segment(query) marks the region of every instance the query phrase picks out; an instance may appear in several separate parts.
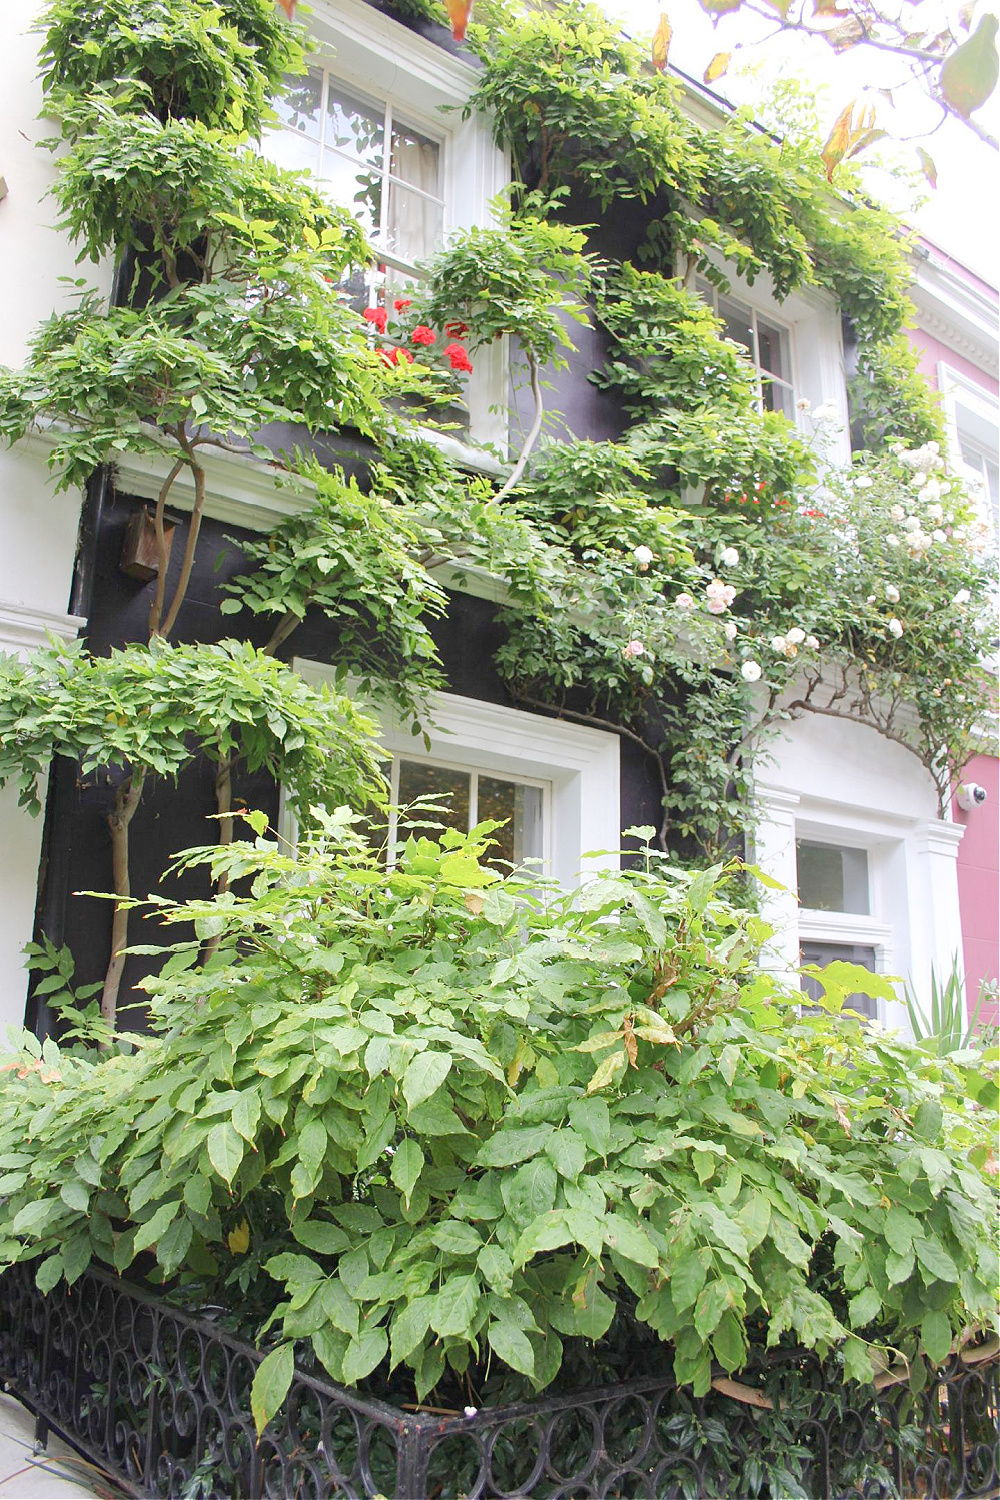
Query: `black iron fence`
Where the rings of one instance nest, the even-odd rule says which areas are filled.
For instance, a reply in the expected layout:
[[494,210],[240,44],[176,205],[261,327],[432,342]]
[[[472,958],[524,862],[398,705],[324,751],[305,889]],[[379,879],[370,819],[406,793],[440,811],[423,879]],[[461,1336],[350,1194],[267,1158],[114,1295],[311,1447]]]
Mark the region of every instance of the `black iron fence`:
[[51,1428],[136,1496],[273,1500],[459,1500],[633,1500],[713,1500],[755,1493],[779,1497],[958,1500],[1000,1495],[997,1460],[998,1404],[997,1364],[956,1358],[916,1397],[901,1385],[877,1395],[857,1391],[851,1409],[820,1391],[809,1409],[796,1415],[794,1433],[775,1436],[782,1418],[714,1393],[703,1402],[683,1398],[663,1377],[453,1417],[411,1413],[298,1372],[282,1411],[257,1442],[250,1410],[250,1386],[261,1355],[205,1318],[193,1317],[108,1274],[91,1269],[73,1286],[42,1296],[35,1287],[32,1266],[18,1266],[0,1276],[0,1379],[35,1413],[39,1438]]

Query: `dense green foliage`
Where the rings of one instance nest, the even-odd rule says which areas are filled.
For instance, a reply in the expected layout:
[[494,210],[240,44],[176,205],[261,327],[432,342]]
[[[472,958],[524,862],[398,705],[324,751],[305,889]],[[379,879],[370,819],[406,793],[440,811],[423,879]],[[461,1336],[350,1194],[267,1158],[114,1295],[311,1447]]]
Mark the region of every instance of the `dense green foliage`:
[[[841,1359],[843,1377],[864,1380],[899,1357],[938,1364],[965,1326],[993,1315],[996,1275],[990,1113],[967,1102],[996,1103],[996,1054],[985,1072],[924,1054],[840,1011],[847,992],[888,983],[845,964],[829,968],[818,1013],[799,1016],[799,996],[753,968],[761,924],[724,901],[725,869],[686,876],[651,856],[644,871],[598,874],[577,892],[540,891],[478,865],[491,825],[440,841],[411,836],[392,871],[354,834],[345,808],[293,857],[266,839],[186,856],[252,882],[252,894],[165,908],[166,921],[196,925],[151,988],[155,1033],[130,1056],[77,1056],[27,1037],[0,1103],[0,1253],[37,1259],[40,1286],[78,1277],[93,1256],[125,1272],[145,1250],[188,1297],[239,1299],[270,1339],[309,1342],[325,1370],[348,1383],[403,1365],[422,1399],[450,1370],[480,1390],[490,1352],[534,1390],[550,1385],[578,1340],[600,1343],[616,1320],[638,1322],[672,1345],[675,1376],[703,1394],[715,1363],[732,1372],[757,1351],[791,1342]],[[261,1372],[257,1421],[264,1422],[284,1395]],[[200,939],[219,938],[211,963],[196,968]]]
[[[499,668],[515,702],[609,727],[642,746],[656,766],[665,805],[659,843],[712,856],[747,830],[747,771],[769,728],[792,713],[837,714],[877,728],[918,754],[945,798],[977,725],[990,563],[973,503],[940,459],[935,413],[899,343],[908,274],[898,231],[877,208],[830,194],[813,144],[800,132],[780,143],[740,117],[703,131],[684,115],[677,82],[654,73],[602,15],[576,3],[504,16],[476,39],[485,64],[472,108],[488,109],[519,174],[501,224],[454,236],[412,293],[358,314],[344,290],[369,268],[369,251],[353,218],[251,150],[280,75],[300,51],[269,0],[52,0],[44,50],[49,105],[61,128],[57,205],[84,258],[130,251],[136,268],[125,306],[87,297],[40,328],[23,371],[0,373],[0,435],[12,441],[51,421],[58,483],[78,484],[121,451],[147,456],[165,477],[152,517],[162,562],[144,639],[100,658],[55,646],[0,673],[0,772],[30,805],[53,753],[110,776],[115,909],[100,1058],[27,1039],[0,1093],[0,1256],[37,1258],[40,1286],[78,1278],[91,1258],[177,1281],[191,1298],[240,1299],[259,1339],[280,1339],[267,1384],[303,1339],[338,1380],[401,1368],[421,1398],[443,1378],[515,1395],[617,1351],[636,1331],[669,1344],[678,1379],[704,1391],[713,1360],[730,1371],[787,1340],[814,1349],[859,1380],[900,1352],[918,1373],[996,1308],[989,1133],[996,1065],[927,1056],[840,1013],[844,995],[885,981],[833,969],[819,1015],[752,966],[763,930],[721,896],[730,868],[685,875],[651,855],[644,870],[599,876],[573,895],[498,879],[478,863],[487,832],[408,841],[390,870],[332,806],[378,804],[382,789],[368,722],[341,696],[314,692],[275,659],[310,611],[329,620],[327,661],[420,724],[425,693],[442,681],[432,628],[462,571],[484,571],[502,594]],[[824,457],[828,414],[767,412],[754,370],[691,287],[695,272],[715,284],[769,277],[778,298],[811,286],[835,293],[858,333],[869,433],[888,441],[840,474]],[[109,1050],[128,914],[127,831],[147,777],[174,774],[199,754],[216,772],[221,848],[180,860],[216,880],[215,898],[151,911],[185,933],[150,989],[154,1032],[128,1052]],[[246,550],[248,570],[223,587],[223,614],[270,627],[268,644],[169,645],[192,572],[212,450],[271,459],[262,428],[347,435],[371,460],[363,480],[300,449],[279,457],[291,518]],[[524,450],[503,485],[459,467],[416,424],[452,423],[469,357],[502,339],[527,364],[536,413]],[[573,324],[591,324],[609,352],[596,380],[625,419],[620,441],[535,441],[545,373],[566,366]],[[290,787],[304,830],[298,853],[267,843],[228,845],[239,767],[265,768]],[[643,205],[648,223],[630,261],[600,262],[578,224],[582,198],[611,212],[622,202]],[[182,477],[195,498],[174,593],[166,597],[165,509]],[[43,993],[71,993],[70,966],[42,941]]]

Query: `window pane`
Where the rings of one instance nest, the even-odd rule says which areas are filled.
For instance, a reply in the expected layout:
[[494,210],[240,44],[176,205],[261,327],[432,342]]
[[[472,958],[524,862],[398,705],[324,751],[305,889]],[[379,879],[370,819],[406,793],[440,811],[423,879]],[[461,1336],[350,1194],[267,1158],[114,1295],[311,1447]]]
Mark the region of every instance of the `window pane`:
[[285,96],[275,101],[274,106],[276,112],[286,127],[317,142],[320,135],[320,113],[322,89],[322,73],[311,70],[307,75],[286,80]]
[[334,148],[355,161],[381,171],[384,166],[385,116],[384,110],[364,103],[342,88],[340,84],[331,78],[328,93],[325,144],[327,148]]
[[414,129],[394,119],[391,142],[390,173],[408,185],[416,187],[433,196],[440,196],[440,146]]
[[870,914],[867,851],[801,840],[797,841],[798,896],[802,906],[811,909],[866,915]]
[[762,397],[764,410],[781,412],[790,419],[794,421],[794,396],[792,390],[788,387],[776,382],[764,379],[762,383]]
[[540,859],[542,855],[542,789],[481,775],[479,779],[478,804],[478,822],[489,819],[506,820],[506,826],[496,831],[490,836],[497,842],[486,862],[518,866],[528,859]]
[[[835,961],[851,962],[875,973],[875,949],[867,946],[847,944],[806,942],[800,946],[800,961],[802,965],[815,965],[822,968]],[[877,1014],[877,1002],[871,997],[858,992],[846,998],[845,1006],[874,1019]],[[801,989],[812,1001],[817,1001],[823,992],[823,987],[820,981],[808,976],[801,976]]]
[[761,370],[787,382],[790,378],[790,373],[787,346],[787,336],[784,331],[758,318],[758,359]]
[[336,151],[326,150],[323,154],[321,177],[329,196],[335,201],[352,211],[368,235],[372,235],[380,228],[382,210],[383,182],[382,174],[374,170],[358,169],[358,163]]
[[417,815],[464,833],[469,829],[471,779],[468,773],[429,764],[401,759],[399,765],[398,805],[403,808],[418,797],[432,796],[440,806],[442,811]]
[[384,232],[380,243],[385,252],[396,254],[402,259],[415,263],[432,255],[441,242],[443,231],[443,211],[440,204],[406,188],[391,180],[388,186],[388,209],[383,226]]
[[724,324],[724,332],[726,337],[741,345],[754,357],[752,323],[750,309],[728,298],[719,296],[718,305],[718,313]]

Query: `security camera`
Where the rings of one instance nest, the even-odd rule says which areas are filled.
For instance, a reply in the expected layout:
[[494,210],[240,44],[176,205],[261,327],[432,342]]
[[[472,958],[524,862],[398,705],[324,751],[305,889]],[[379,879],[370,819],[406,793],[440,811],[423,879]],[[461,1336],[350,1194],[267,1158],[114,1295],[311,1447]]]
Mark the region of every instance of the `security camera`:
[[957,800],[961,808],[970,811],[982,806],[986,802],[988,794],[986,788],[979,784],[972,782],[961,784],[957,793]]

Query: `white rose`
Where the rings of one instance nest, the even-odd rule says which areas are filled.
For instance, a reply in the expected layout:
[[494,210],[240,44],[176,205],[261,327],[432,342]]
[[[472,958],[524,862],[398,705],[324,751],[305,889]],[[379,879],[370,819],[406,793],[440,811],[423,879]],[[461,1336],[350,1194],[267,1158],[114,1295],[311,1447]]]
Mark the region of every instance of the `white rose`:
[[893,547],[898,547],[900,544],[899,538],[893,534],[887,534],[885,539],[888,546]]
[[837,407],[830,403],[823,403],[815,408],[812,414],[814,421],[819,422],[832,421],[836,419],[838,415]]
[[694,601],[693,597],[686,593],[681,593],[675,600],[676,607],[683,610],[691,610],[694,606]]
[[887,584],[884,590],[886,599],[893,604],[900,601],[900,594],[899,590],[895,585]]
[[762,673],[762,669],[759,663],[753,660],[747,660],[742,663],[741,668],[741,674],[744,680],[748,682],[757,682],[761,677]]
[[956,605],[960,606],[968,604],[971,598],[970,590],[962,589],[956,593],[952,602]]
[[805,640],[805,633],[800,627],[794,627],[786,632],[786,640],[793,645],[797,645],[801,643]]
[[[944,512],[941,504],[933,504],[928,507],[927,515],[930,519],[939,521],[943,518]],[[924,499],[927,493],[925,489]]]
[[811,407],[811,401],[806,398],[799,398],[796,402],[796,409],[800,412],[804,413],[810,411]]
[[777,635],[770,640],[770,645],[773,650],[781,654],[786,652],[788,644],[786,637],[781,635]]
[[904,525],[904,529],[911,532],[915,532],[921,530],[921,523],[919,518],[913,515],[905,517]]
[[942,543],[947,541],[947,535],[942,529],[935,529],[931,534],[933,540],[938,543]]
[[866,489],[873,486],[873,481],[868,475],[860,475],[854,481],[857,489]]
[[736,638],[738,632],[738,628],[735,622],[731,620],[724,625],[724,632],[727,640],[732,641]]
[[653,561],[653,553],[651,549],[644,545],[638,545],[633,550],[633,556],[636,562],[643,568],[647,567]]
[[892,616],[888,623],[888,630],[897,640],[903,635],[903,627],[899,620]]
[[927,474],[920,469],[912,476],[911,483],[914,488],[922,488],[927,482]]
[[734,547],[729,546],[724,549],[720,556],[720,563],[729,566],[736,566],[739,562],[739,551]]
[[889,515],[892,520],[897,522],[904,520],[906,512],[903,506],[896,504],[889,509]]
[[819,640],[814,636],[807,636],[805,644],[809,649],[814,650],[819,649]]
[[932,503],[936,502],[940,497],[941,490],[939,481],[929,478],[923,487],[921,498],[925,501]]

